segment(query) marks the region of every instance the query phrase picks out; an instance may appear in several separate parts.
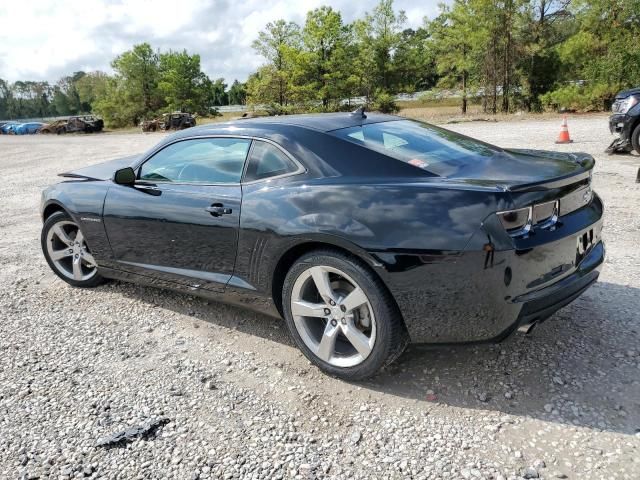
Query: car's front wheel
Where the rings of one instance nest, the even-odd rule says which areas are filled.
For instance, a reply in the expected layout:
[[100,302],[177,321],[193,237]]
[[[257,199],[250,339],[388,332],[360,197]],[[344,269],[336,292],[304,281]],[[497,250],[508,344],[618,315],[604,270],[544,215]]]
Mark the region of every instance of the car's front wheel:
[[390,294],[373,272],[359,260],[337,251],[328,250],[308,253],[299,259],[289,271],[285,279],[283,291],[283,308],[286,322],[297,345],[310,361],[329,374],[348,380],[360,380],[375,374],[379,369],[389,364],[402,353],[408,342],[408,336],[397,307]]
[[104,282],[104,278],[99,275],[97,265],[90,251],[83,234],[80,228],[66,212],[60,211],[48,217],[44,223],[41,235],[41,244],[44,255],[51,269],[63,280],[73,286],[87,288],[94,287]]

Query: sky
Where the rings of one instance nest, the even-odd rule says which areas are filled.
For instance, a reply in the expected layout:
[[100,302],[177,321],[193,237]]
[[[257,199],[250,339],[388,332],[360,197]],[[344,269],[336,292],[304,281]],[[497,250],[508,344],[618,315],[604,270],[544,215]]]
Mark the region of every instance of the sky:
[[[264,62],[253,50],[251,44],[267,23],[281,18],[303,24],[307,11],[323,5],[329,5],[342,13],[345,23],[361,17],[376,6],[376,0],[143,0],[1,0],[0,5],[0,77],[10,81],[27,80],[56,82],[60,77],[81,70],[88,71],[99,70],[110,72],[110,62],[117,55],[144,41],[161,50],[187,50],[190,54],[200,53],[203,71],[213,79],[223,77],[229,84],[235,79],[243,81]],[[395,8],[405,10],[408,19],[407,26],[416,27],[420,25],[424,16],[433,17],[437,12],[437,1],[395,0]]]

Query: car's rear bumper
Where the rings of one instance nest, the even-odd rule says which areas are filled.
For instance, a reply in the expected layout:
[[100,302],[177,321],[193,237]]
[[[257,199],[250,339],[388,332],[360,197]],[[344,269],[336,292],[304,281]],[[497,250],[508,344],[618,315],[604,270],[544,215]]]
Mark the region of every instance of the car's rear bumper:
[[522,308],[513,329],[519,328],[526,332],[530,331],[536,324],[545,320],[558,310],[572,302],[588,289],[597,280],[605,258],[605,250],[604,243],[600,240],[584,258],[575,272],[569,276],[546,288],[515,299],[514,302],[522,304]]

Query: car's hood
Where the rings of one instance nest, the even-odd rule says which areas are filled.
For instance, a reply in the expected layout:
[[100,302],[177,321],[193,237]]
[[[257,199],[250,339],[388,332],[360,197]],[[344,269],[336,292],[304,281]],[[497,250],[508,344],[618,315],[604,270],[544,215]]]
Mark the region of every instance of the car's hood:
[[615,99],[618,100],[624,99],[632,95],[636,95],[640,94],[640,87],[636,87],[638,88],[634,88],[626,90],[620,92],[616,95]]
[[115,171],[122,168],[135,165],[139,159],[141,155],[135,155],[116,159],[75,170],[59,174],[59,176],[71,178],[77,178],[93,180],[107,180],[113,178]]
[[512,191],[519,191],[537,187],[551,188],[579,181],[589,176],[595,162],[592,156],[586,153],[568,153],[521,149],[506,149],[487,156],[483,156],[477,161],[466,165],[453,175],[448,178],[486,186],[493,185]]

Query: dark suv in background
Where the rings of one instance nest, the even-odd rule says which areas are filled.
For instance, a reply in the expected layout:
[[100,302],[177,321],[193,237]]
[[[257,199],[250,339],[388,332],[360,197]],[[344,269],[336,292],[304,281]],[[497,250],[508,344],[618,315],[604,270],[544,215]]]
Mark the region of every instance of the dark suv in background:
[[623,151],[630,152],[633,150],[640,154],[640,87],[632,89],[625,90],[618,93],[615,98],[612,108],[612,114],[609,120],[610,130],[612,134],[617,134],[618,138],[609,147],[608,151]]

